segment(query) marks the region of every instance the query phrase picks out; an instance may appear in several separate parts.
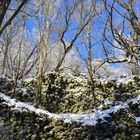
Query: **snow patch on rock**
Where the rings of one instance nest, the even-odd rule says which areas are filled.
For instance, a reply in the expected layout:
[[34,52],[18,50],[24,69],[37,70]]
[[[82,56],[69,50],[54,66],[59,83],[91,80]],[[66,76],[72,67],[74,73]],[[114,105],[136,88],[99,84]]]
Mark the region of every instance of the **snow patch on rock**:
[[[23,102],[17,101],[14,99],[10,99],[12,98],[2,93],[0,93],[0,98],[6,102],[3,103],[5,103],[9,106],[14,109],[24,110],[28,110],[29,111],[34,112],[38,115],[45,115],[51,118],[58,120],[62,120],[67,123],[75,122],[80,123],[82,123],[82,125],[96,125],[98,122],[100,118],[101,121],[105,121],[104,118],[107,117],[111,117],[110,115],[111,113],[115,113],[121,109],[124,109],[129,108],[128,103],[132,102],[131,103],[133,104],[134,102],[134,104],[140,101],[140,95],[137,97],[119,105],[114,106],[109,109],[103,110],[104,111],[96,110],[92,113],[85,114],[81,114],[63,113],[58,114],[47,112],[49,111],[40,108],[36,108],[32,105]],[[140,117],[135,117],[136,121],[136,123],[140,121]]]

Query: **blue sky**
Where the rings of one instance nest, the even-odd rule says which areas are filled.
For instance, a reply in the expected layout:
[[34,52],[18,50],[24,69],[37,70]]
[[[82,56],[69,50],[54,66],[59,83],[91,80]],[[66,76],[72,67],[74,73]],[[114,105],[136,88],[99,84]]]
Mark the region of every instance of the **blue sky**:
[[[75,30],[73,29],[77,28],[77,26],[76,22],[72,22],[69,28],[69,30],[66,34],[65,37],[65,41],[69,42],[72,39],[75,32]],[[28,19],[26,25],[29,31],[29,33],[31,33],[32,35],[33,30],[37,28],[37,24],[35,22],[34,17],[33,19],[32,17]],[[94,28],[92,32],[92,34],[94,37],[101,32],[102,29],[101,29],[103,26],[103,22],[101,20],[97,20],[97,22],[96,27],[92,27]],[[85,57],[87,57],[87,51],[85,47],[83,46],[82,46],[80,38],[78,38],[74,44],[74,45],[79,47],[80,49],[79,48],[81,55],[83,55]],[[101,47],[101,43],[96,45],[93,48],[93,55],[95,59],[95,57],[98,58],[103,58],[103,56],[101,52],[100,53]],[[101,41],[101,37],[99,39],[98,37],[96,41],[94,38],[92,42],[94,45],[94,43],[99,41],[100,39]],[[31,35],[30,37],[32,37]]]
[[[102,35],[102,34],[104,27],[104,20],[100,19],[96,19],[96,24],[92,26],[92,32],[91,30],[92,37],[93,35],[95,39],[92,39],[92,44],[96,43],[94,42],[100,42],[96,44],[93,48],[93,57],[94,59],[97,58],[105,59],[105,57],[102,50],[102,46],[101,42],[103,38]],[[70,30],[65,36],[65,41],[68,41],[72,39],[73,35],[75,32],[76,31],[71,29],[73,29],[77,27],[77,26],[76,22],[74,22],[69,26]],[[87,57],[87,51],[85,47],[83,46],[82,46],[81,42],[81,38],[78,38],[74,44],[74,45],[79,47],[80,52],[83,57]],[[27,22],[26,24],[28,28],[31,33],[34,31],[32,30],[37,28],[37,26],[34,19],[32,18],[30,18]],[[115,12],[114,14],[114,18],[113,16],[114,22],[116,22],[117,23],[120,17],[118,14],[117,16]],[[122,13],[124,12],[124,10],[118,6],[115,7]],[[129,34],[129,31],[127,30],[124,31],[125,34]],[[104,11],[102,15],[102,16],[106,17],[106,15]],[[116,67],[120,66],[120,64],[115,64]],[[109,44],[104,44],[108,47]]]

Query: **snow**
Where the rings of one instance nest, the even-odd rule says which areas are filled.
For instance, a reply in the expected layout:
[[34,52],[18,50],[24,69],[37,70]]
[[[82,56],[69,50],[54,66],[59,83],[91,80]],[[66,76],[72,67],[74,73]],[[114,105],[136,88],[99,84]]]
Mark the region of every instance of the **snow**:
[[127,102],[128,105],[130,103],[135,104],[140,103],[140,95],[137,96],[137,97],[133,99],[129,99]]
[[[36,108],[33,106],[27,103],[21,102],[14,99],[12,99],[8,96],[2,93],[0,93],[0,98],[4,100],[7,105],[12,107],[14,109],[19,109],[19,111],[24,110],[28,110],[32,112],[34,112],[38,115],[46,115],[50,118],[52,118],[58,120],[63,120],[64,122],[69,123],[73,122],[82,123],[82,125],[96,125],[98,122],[100,118],[102,120],[100,121],[105,121],[104,117],[111,117],[110,115],[120,110],[121,109],[129,108],[128,103],[132,102],[136,103],[134,102],[140,101],[140,96],[138,96],[138,97],[128,101],[119,105],[114,106],[109,109],[103,110],[104,111],[96,110],[92,113],[84,114],[80,114],[64,113],[66,114],[61,113],[59,114],[51,113],[46,110],[40,108]],[[140,117],[134,117],[136,118],[136,122],[138,122],[140,121]]]
[[135,117],[136,121],[136,123],[140,122],[140,117]]
[[106,84],[110,81],[115,81],[116,85],[119,86],[121,84],[128,84],[130,82],[134,82],[135,80],[134,81],[134,76],[128,76],[120,77],[110,76],[112,77],[105,78],[101,77],[103,78],[95,78],[95,81],[98,83],[102,84]]
[[106,106],[112,104],[112,102],[113,101],[107,99],[103,100],[104,104],[104,106]]
[[116,83],[118,87],[120,84],[125,84],[125,85],[131,82],[133,83],[134,82],[133,77],[127,77],[125,78],[126,77],[117,79]]
[[78,96],[84,93],[87,89],[88,88],[84,87],[80,86],[82,87],[78,87],[74,89],[66,89],[66,91],[71,93],[72,92],[74,96]]
[[16,99],[11,99],[10,97],[5,95],[6,94],[0,93],[0,98],[1,98],[7,102],[8,104],[6,105],[10,106],[14,106],[16,101],[14,100]]
[[113,102],[113,101],[106,99],[105,98],[102,102],[102,104],[97,107],[99,110],[103,109],[104,107],[108,107],[107,106],[112,104]]
[[123,95],[132,95],[132,93],[126,92],[127,93],[123,93]]
[[32,81],[35,81],[37,79],[33,78],[28,78],[23,81],[29,83]]
[[63,73],[59,74],[63,77],[65,77],[70,78],[78,82],[83,82],[81,83],[86,82],[86,77],[84,76],[82,76],[82,74],[79,76],[75,76],[71,73]]

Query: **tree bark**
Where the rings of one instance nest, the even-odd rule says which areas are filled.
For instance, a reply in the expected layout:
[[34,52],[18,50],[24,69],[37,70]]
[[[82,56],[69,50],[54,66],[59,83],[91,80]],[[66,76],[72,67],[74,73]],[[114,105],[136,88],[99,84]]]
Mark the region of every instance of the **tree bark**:
[[[16,10],[13,15],[9,18],[9,20],[6,21],[6,23],[0,28],[0,37],[4,30],[7,28],[7,26],[9,26],[13,20],[16,17],[25,4],[28,2],[28,0],[23,0]],[[0,11],[1,11],[1,16],[4,18],[3,16],[5,16],[7,10],[9,5],[6,3],[6,8],[7,8],[6,11],[3,9],[5,5],[5,3],[3,3],[4,5],[1,6],[2,9]],[[3,21],[3,19],[2,20],[0,19],[1,22]],[[10,0],[8,0],[8,3]],[[8,5],[8,6],[7,6]],[[2,7],[3,7],[3,8]],[[3,15],[4,14],[4,15]]]
[[139,73],[139,69],[138,60],[134,57],[132,57],[131,61],[132,61],[131,65],[132,75],[137,75],[138,77]]
[[[139,73],[139,66],[138,61],[139,61],[135,56],[131,56],[131,60],[132,64],[131,62],[132,75],[137,75],[138,77]],[[136,54],[138,54],[138,48],[139,50],[138,41],[138,35],[135,31],[133,38],[134,38],[134,41],[132,43],[132,52]]]
[[54,68],[55,72],[59,72],[61,65],[62,67],[62,63],[63,63],[67,53],[64,53],[59,62],[55,68],[55,70]]
[[2,70],[1,74],[4,75],[6,74],[6,65],[7,59],[8,55],[7,57],[8,53],[8,50],[9,46],[6,46],[4,54],[3,62],[2,66]]
[[40,42],[38,46],[39,50],[39,69],[37,75],[37,89],[34,102],[35,106],[38,107],[40,105],[41,101],[42,86],[42,82],[44,71],[45,60],[47,53],[47,48],[48,42],[50,31],[50,25],[51,24],[47,23],[46,31],[48,32],[45,33],[45,37],[44,34],[41,38]]
[[35,99],[34,103],[37,108],[40,104],[41,100],[42,85],[42,81],[44,66],[46,54],[46,46],[43,45],[42,47],[42,43],[39,47],[40,51],[39,58],[39,68],[37,76],[37,89],[35,97]]
[[1,0],[0,3],[0,28],[1,26],[3,21],[7,10],[10,4],[11,0]]

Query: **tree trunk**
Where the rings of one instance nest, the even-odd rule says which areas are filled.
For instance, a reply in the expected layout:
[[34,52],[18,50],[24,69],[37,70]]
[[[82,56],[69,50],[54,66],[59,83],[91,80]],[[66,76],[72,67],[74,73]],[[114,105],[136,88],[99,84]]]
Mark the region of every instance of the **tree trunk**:
[[92,61],[91,54],[91,46],[89,46],[88,49],[88,58],[87,62],[88,68],[88,79],[91,83],[93,76],[93,71],[91,61]]
[[37,89],[35,97],[35,99],[34,103],[37,108],[40,104],[41,100],[42,84],[42,75],[43,71],[42,73],[42,67],[39,71],[39,73],[37,79]]
[[88,31],[87,35],[88,43],[88,55],[87,62],[88,76],[88,82],[90,86],[90,89],[92,93],[94,102],[94,108],[97,109],[97,101],[95,93],[95,84],[93,78],[93,76],[94,72],[93,74],[92,60],[92,51],[91,36],[91,26],[89,22],[88,27]]
[[62,67],[62,63],[63,63],[67,53],[65,51],[64,53],[57,65],[54,70],[56,71],[54,72],[59,72],[61,65]]
[[[131,56],[131,60],[132,64],[131,62],[132,75],[136,75],[139,76],[139,67],[138,60],[135,56]],[[138,34],[136,33],[134,33],[134,37],[133,35],[134,41],[132,43],[132,52],[136,54],[137,56],[139,47],[138,44]]]
[[137,75],[138,77],[139,73],[139,67],[137,63],[133,63],[131,64],[132,70],[132,75]]
[[89,22],[88,27],[87,37],[88,41],[88,55],[87,62],[88,76],[88,80],[91,84],[93,79],[93,74],[92,61],[92,51],[91,38],[91,32],[90,34],[91,30],[91,26]]
[[0,3],[0,28],[1,26],[1,25],[5,16],[6,12],[11,1],[12,0],[1,0]]
[[139,73],[139,67],[137,58],[136,58],[133,56],[132,55],[131,62],[132,62],[131,65],[132,75],[137,75],[138,77]]
[[42,87],[42,79],[44,66],[46,53],[46,48],[45,47],[47,46],[43,46],[42,49],[40,46],[40,54],[39,58],[40,56],[39,63],[39,68],[37,78],[37,89],[35,97],[35,99],[34,103],[36,107],[38,107],[41,101],[41,97]]
[[1,74],[4,75],[6,75],[6,65],[7,59],[8,55],[7,57],[8,51],[9,46],[6,46],[5,50],[4,55],[3,61]]
[[4,0],[3,0],[2,0],[1,4],[0,8],[1,6],[0,12],[1,10],[0,14],[1,18],[0,16],[0,22],[1,24],[0,25],[1,29],[0,27],[0,37],[3,32],[7,27],[8,26],[10,25],[13,20],[18,14],[23,7],[28,1],[29,0],[22,0],[22,1],[13,14],[5,23],[2,27],[1,27],[2,22],[6,13],[7,10],[11,1],[12,0],[6,0],[8,1],[5,0],[5,3],[4,1],[3,3]]

